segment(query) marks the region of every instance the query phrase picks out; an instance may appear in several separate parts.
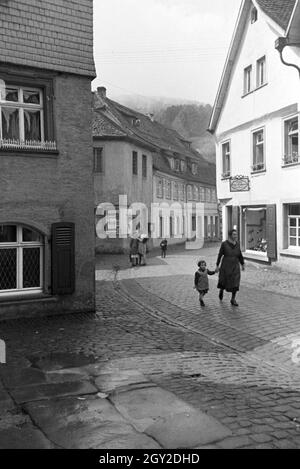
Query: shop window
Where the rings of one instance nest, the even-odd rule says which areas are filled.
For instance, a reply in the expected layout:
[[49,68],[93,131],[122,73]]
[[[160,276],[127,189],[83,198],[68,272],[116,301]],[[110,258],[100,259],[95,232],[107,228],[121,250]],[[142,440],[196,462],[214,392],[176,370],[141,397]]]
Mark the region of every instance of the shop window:
[[284,165],[294,164],[299,162],[299,135],[298,120],[298,116],[292,118],[285,121],[284,124],[284,157],[283,161]]
[[230,165],[231,153],[230,142],[225,142],[227,143],[222,144],[222,178],[226,178],[230,177],[231,171]]
[[0,225],[0,294],[22,292],[42,291],[43,263],[43,237],[36,231],[26,227],[15,225]]
[[247,251],[254,251],[258,253],[262,253],[266,254],[268,250],[267,236],[266,215],[266,208],[261,207],[253,208],[244,208],[245,238],[245,246]]
[[265,170],[265,152],[264,129],[261,129],[256,131],[252,133],[253,143],[253,162],[252,171],[255,172],[261,171]]
[[300,204],[292,204],[294,205],[289,205],[288,212],[289,213],[288,218],[288,240],[289,248],[299,248],[300,246]]

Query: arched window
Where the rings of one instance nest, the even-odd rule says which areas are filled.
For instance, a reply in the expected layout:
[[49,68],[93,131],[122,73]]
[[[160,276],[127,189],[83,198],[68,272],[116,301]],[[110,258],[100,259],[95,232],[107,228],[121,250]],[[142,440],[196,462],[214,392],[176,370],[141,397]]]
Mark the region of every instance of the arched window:
[[43,285],[43,248],[44,244],[42,235],[31,228],[19,225],[5,225],[0,225],[0,294],[23,292],[33,292],[42,291]]

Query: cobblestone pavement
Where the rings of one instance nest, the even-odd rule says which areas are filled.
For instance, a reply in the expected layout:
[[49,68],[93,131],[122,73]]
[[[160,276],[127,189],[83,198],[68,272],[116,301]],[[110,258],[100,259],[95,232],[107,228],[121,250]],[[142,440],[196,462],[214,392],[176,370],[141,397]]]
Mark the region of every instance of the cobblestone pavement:
[[[221,304],[217,297],[216,278],[211,276],[211,290],[206,299],[206,309],[200,310],[197,295],[192,288],[195,262],[201,253],[175,250],[164,260],[151,255],[145,268],[128,268],[128,258],[124,256],[103,256],[98,258],[97,273],[97,315],[83,314],[0,323],[0,337],[6,341],[9,365],[30,366],[35,357],[55,352],[83,353],[92,356],[108,370],[133,369],[140,371],[154,382],[216,418],[232,430],[233,436],[216,445],[222,448],[295,448],[300,447],[300,365],[295,347],[300,339],[300,309],[299,276],[291,274],[284,275],[276,269],[248,264],[242,280],[242,287],[239,296],[240,308],[232,309],[227,296]],[[201,255],[212,268],[216,260],[217,247],[202,249]]]

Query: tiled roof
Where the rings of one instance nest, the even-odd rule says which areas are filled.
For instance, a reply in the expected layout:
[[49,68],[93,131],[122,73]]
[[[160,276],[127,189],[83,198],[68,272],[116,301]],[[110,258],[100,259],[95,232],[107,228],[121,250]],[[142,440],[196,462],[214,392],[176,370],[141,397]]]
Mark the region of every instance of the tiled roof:
[[19,65],[83,75],[91,77],[95,77],[95,68],[93,56],[93,0],[0,0],[0,62]]
[[264,12],[273,20],[278,24],[279,24],[285,31],[289,23],[296,1],[297,0],[257,0],[257,3]]
[[[93,131],[94,137],[118,137],[123,136],[135,141],[137,144],[150,146],[154,153],[154,168],[164,172],[181,178],[209,184],[215,185],[215,165],[208,163],[197,151],[192,148],[190,143],[177,132],[162,125],[143,114],[128,108],[97,93],[94,93],[94,106]],[[187,172],[178,172],[172,170],[168,160],[168,156],[184,159],[187,163]],[[198,174],[194,175],[191,170],[191,161],[198,163]]]

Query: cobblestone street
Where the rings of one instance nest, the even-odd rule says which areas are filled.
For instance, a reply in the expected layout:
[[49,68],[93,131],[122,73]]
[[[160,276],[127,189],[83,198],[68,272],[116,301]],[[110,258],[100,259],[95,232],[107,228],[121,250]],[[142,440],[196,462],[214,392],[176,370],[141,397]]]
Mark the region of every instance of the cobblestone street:
[[199,256],[207,261],[209,268],[214,268],[218,247],[212,246],[197,252],[172,249],[166,259],[151,254],[145,267],[129,268],[127,256],[99,256],[97,262],[97,316],[83,314],[6,322],[0,324],[0,337],[6,341],[8,365],[30,367],[39,358],[55,353],[73,353],[82,354],[97,362],[105,371],[136,370],[161,387],[172,392],[189,404],[215,418],[231,430],[232,435],[213,446],[219,448],[300,448],[300,365],[297,354],[300,342],[300,308],[299,275],[284,274],[277,269],[248,263],[242,278],[242,286],[238,298],[240,307],[233,309],[230,305],[228,293],[221,304],[216,293],[217,276],[210,278],[210,291],[205,300],[206,308],[200,310],[197,294],[193,289],[193,276]]

